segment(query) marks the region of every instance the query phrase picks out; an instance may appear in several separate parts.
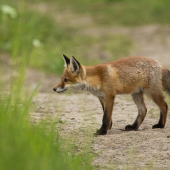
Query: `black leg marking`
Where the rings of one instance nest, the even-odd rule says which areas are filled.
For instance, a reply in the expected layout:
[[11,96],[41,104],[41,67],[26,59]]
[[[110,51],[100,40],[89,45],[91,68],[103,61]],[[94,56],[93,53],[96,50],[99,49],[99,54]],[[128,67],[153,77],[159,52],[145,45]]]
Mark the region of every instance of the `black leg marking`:
[[102,106],[104,112],[102,124],[101,128],[96,132],[97,134],[102,135],[103,135],[107,134],[107,130],[111,129],[112,125],[112,119],[111,121],[112,115],[112,113],[114,101],[114,97],[113,96],[109,96],[104,100],[102,99],[101,101],[99,97],[99,99]]
[[126,131],[137,130],[138,128],[133,125],[128,125],[124,127],[126,128],[125,129]]
[[160,118],[158,124],[153,125],[152,128],[152,129],[159,128],[164,128],[165,126],[167,114],[168,107],[167,103],[165,103],[166,107],[164,108],[166,108],[164,114],[163,113],[162,109],[160,112]]
[[160,109],[160,118],[158,124],[153,125],[152,127],[153,129],[158,128],[164,128],[165,126],[167,116],[168,106],[166,102],[165,103],[163,94],[158,94],[160,95],[152,95],[152,99],[157,105]]
[[165,125],[161,124],[156,124],[152,126],[152,129],[159,128],[164,128]]

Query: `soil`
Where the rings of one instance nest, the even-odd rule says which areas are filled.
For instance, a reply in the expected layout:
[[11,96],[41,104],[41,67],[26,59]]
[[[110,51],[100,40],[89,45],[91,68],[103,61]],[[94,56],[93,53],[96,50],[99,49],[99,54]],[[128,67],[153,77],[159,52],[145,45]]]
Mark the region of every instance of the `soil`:
[[[128,95],[117,96],[115,103],[112,120],[113,120],[113,125],[111,130],[109,130],[107,135],[94,137],[93,149],[94,153],[98,154],[96,158],[93,163],[99,169],[109,169],[114,166],[117,169],[153,169],[169,169],[170,165],[170,138],[166,137],[170,135],[170,118],[167,119],[167,123],[165,129],[153,129],[151,128],[153,124],[156,124],[159,119],[159,111],[157,107],[150,100],[146,99],[146,104],[148,109],[148,113],[143,123],[138,131],[124,131],[124,127],[128,124],[132,124],[135,119],[137,115],[137,109],[130,96]],[[81,130],[86,130],[88,126],[91,128],[88,133],[94,134],[97,129],[101,127],[103,112],[98,99],[91,95],[86,93],[78,94],[69,94],[71,95],[62,94],[58,95],[57,93],[52,94],[48,93],[40,93],[34,98],[34,103],[37,107],[37,111],[31,113],[32,116],[36,121],[43,118],[47,117],[47,115],[53,118],[58,117],[61,122],[69,122],[62,127],[61,133],[64,134],[67,139],[71,134],[72,138],[80,138],[77,140],[81,140],[82,135],[77,136],[77,132]]]

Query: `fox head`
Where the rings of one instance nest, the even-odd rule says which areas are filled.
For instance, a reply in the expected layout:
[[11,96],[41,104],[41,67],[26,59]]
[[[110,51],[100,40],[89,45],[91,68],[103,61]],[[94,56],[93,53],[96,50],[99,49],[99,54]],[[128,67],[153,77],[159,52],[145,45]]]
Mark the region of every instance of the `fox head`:
[[61,77],[61,81],[53,88],[53,90],[59,93],[62,93],[70,89],[79,89],[80,85],[83,83],[83,79],[85,75],[85,71],[82,65],[73,57],[72,56],[70,60],[67,56],[66,57],[63,53],[63,57],[65,62],[65,69]]

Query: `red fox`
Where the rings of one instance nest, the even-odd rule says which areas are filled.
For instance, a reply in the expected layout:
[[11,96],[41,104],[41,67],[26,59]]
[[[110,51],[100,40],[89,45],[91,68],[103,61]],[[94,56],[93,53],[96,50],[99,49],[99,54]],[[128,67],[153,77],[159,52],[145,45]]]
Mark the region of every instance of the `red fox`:
[[144,100],[143,94],[145,94],[152,100],[156,103],[160,110],[160,118],[158,124],[153,125],[152,128],[164,128],[166,121],[167,116],[168,106],[164,99],[163,90],[167,91],[170,95],[170,71],[162,66],[159,62],[153,59],[138,56],[132,57],[123,58],[115,61],[97,65],[93,66],[83,66],[73,57],[70,59],[64,55],[63,56],[66,67],[61,78],[61,81],[52,89],[58,93],[62,93],[70,89],[85,90],[91,92],[94,96],[98,97],[103,109],[103,119],[101,129],[97,130],[97,134],[102,135],[107,134],[107,130],[111,129],[112,125],[112,114],[115,96],[119,94],[131,94],[134,101],[138,108],[138,115],[134,123],[130,125],[125,126],[125,130],[137,130],[143,121],[147,113],[147,109],[145,105]]

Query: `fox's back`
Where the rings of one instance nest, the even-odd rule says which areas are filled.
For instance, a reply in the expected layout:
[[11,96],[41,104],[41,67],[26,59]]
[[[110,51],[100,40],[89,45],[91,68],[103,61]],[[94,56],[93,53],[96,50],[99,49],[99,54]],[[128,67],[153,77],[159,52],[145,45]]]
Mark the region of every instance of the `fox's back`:
[[[162,74],[162,68],[161,64],[157,61],[149,58],[144,57],[140,57],[136,56],[138,57],[129,57],[120,59],[109,63],[105,63],[105,66],[106,68],[107,66],[109,75],[112,77],[113,85],[116,87],[118,94],[120,90],[121,93],[131,93],[133,92],[135,88],[141,87],[146,88],[155,84],[156,83],[160,83]],[[111,76],[111,68],[113,73]]]

